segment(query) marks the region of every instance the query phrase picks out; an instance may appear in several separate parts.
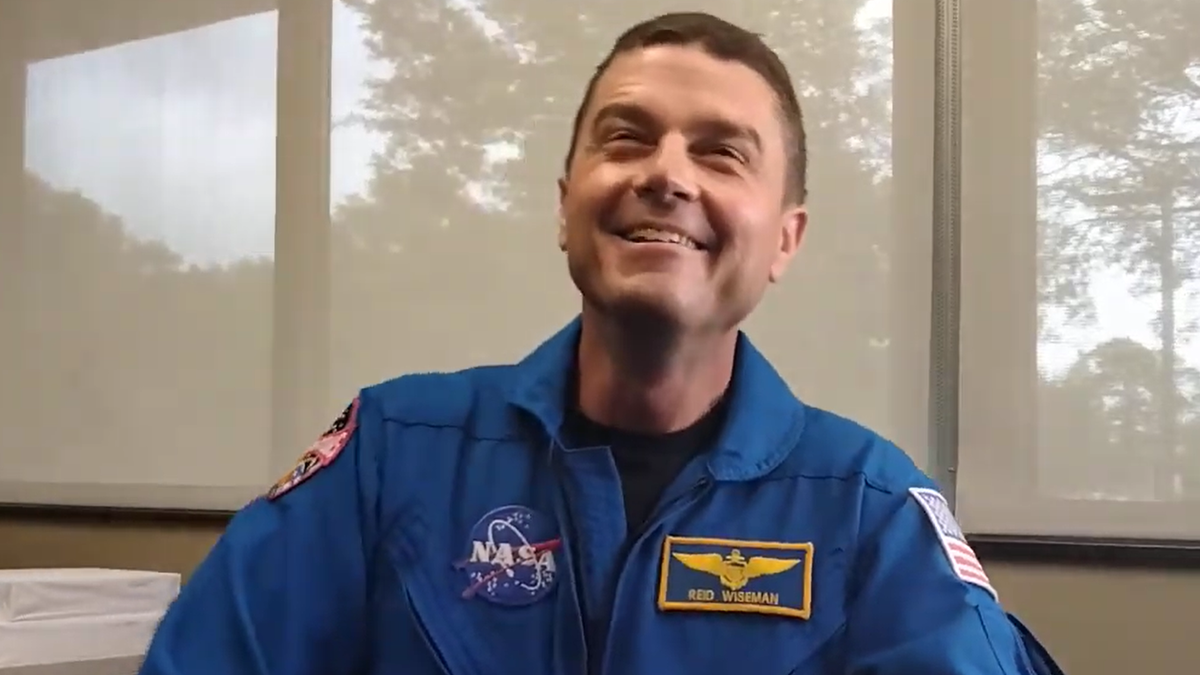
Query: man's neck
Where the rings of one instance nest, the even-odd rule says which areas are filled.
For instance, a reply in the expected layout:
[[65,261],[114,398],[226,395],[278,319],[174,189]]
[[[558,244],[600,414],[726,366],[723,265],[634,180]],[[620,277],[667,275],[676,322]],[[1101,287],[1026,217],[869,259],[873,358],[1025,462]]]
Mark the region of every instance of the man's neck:
[[578,399],[581,412],[595,422],[623,430],[644,433],[665,433],[686,428],[702,418],[722,396],[731,381],[737,338],[736,330],[721,335],[705,336],[680,336],[670,339],[656,339],[610,324],[603,317],[590,316],[585,310],[578,355]]

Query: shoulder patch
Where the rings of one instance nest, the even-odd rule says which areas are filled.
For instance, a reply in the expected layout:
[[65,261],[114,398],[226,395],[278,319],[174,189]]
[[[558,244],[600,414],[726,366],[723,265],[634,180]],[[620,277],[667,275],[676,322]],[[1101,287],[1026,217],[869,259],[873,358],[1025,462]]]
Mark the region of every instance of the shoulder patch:
[[300,456],[295,465],[266,492],[267,499],[274,500],[298,486],[320,470],[333,462],[349,442],[357,425],[357,417],[360,399],[355,398],[321,436]]
[[945,498],[936,489],[912,487],[909,491],[926,515],[934,530],[956,576],[965,582],[981,587],[998,600],[998,593],[992,585],[975,553],[967,541],[965,536]]

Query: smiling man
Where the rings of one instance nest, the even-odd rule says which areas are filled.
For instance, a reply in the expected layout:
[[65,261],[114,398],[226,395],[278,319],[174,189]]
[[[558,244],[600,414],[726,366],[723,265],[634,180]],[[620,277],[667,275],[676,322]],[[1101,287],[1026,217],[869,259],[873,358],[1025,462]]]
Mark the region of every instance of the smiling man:
[[590,82],[579,110],[560,188],[559,243],[582,298],[582,315],[518,364],[443,374],[410,375],[365,389],[276,485],[237,515],[162,622],[141,671],[147,675],[533,674],[788,673],[883,675],[1049,675],[1060,672],[1034,638],[1002,609],[990,582],[936,487],[894,445],[851,421],[801,403],[737,328],[793,260],[806,226],[806,153],[801,111],[784,65],[755,35],[709,15],[690,13],[657,17],[624,33]]

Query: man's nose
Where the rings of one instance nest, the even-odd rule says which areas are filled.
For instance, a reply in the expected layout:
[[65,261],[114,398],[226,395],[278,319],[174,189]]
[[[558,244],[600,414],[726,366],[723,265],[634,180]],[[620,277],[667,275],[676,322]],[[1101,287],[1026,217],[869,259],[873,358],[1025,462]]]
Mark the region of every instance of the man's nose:
[[698,196],[694,166],[684,138],[664,137],[653,154],[646,158],[643,170],[634,187],[638,197],[648,202],[662,206],[672,205],[679,202],[694,202]]

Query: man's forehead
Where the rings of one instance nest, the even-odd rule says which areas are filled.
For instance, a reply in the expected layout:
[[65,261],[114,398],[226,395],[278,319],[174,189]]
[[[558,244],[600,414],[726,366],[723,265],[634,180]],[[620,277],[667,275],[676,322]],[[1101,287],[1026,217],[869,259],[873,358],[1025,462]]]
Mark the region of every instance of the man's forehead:
[[714,57],[698,46],[662,45],[633,50],[616,56],[597,80],[586,117],[592,123],[604,112],[629,113],[640,110],[644,114],[690,116],[724,119],[740,125],[760,127],[776,123],[779,106],[777,94],[760,74],[741,62]]

